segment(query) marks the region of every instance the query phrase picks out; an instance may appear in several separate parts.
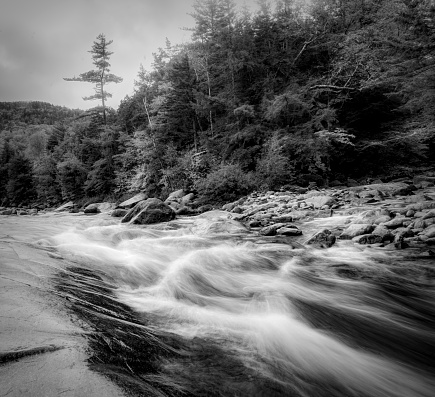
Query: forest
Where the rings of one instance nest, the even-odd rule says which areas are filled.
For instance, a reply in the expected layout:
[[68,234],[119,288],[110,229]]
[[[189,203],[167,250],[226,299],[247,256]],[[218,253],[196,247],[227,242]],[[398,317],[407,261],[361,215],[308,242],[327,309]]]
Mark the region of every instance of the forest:
[[[312,0],[308,6],[293,0],[259,1],[257,12],[237,8],[233,0],[197,0],[190,13],[195,23],[189,43],[173,46],[169,40],[154,55],[151,69],[139,68],[134,92],[124,98],[117,109],[104,106],[109,93],[104,90],[106,84],[120,81],[120,77],[109,73],[110,42],[101,34],[92,48],[96,70],[65,80],[90,82],[95,85],[95,95],[86,99],[96,99],[100,105],[88,111],[74,110],[41,102],[0,102],[0,205],[29,205],[52,206],[67,200],[114,201],[138,192],[161,198],[178,189],[195,192],[203,203],[222,203],[234,200],[253,191],[290,189],[292,185],[327,187],[375,178],[387,180],[413,175],[417,171],[434,169],[435,159],[435,2],[431,0]],[[102,43],[105,53],[99,57]]]

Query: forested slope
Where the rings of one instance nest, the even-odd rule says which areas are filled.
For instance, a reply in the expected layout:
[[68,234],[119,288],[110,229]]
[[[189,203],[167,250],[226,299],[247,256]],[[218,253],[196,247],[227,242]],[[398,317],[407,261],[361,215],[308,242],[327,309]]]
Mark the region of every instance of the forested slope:
[[0,145],[1,197],[4,202],[19,203],[31,200],[52,201],[122,194],[142,190],[153,196],[165,196],[169,191],[184,188],[197,191],[206,202],[231,200],[256,189],[277,189],[293,184],[316,183],[321,186],[333,183],[345,183],[350,178],[391,178],[413,174],[414,170],[433,167],[435,156],[435,6],[432,0],[314,0],[305,9],[292,0],[278,0],[271,6],[261,0],[259,10],[252,14],[245,9],[237,10],[232,0],[205,0],[196,2],[191,14],[195,22],[191,42],[173,47],[169,41],[154,56],[153,68],[149,72],[140,67],[134,93],[124,98],[118,109],[109,111],[106,124],[97,108],[86,117],[58,118],[55,123],[49,116],[31,122],[16,113],[5,122],[2,115]]

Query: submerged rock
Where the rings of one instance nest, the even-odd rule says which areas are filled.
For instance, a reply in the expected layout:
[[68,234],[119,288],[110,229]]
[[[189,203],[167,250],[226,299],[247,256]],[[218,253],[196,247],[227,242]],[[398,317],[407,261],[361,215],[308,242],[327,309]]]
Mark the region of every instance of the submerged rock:
[[151,198],[140,202],[133,208],[127,213],[121,221],[123,223],[129,222],[133,224],[150,224],[163,222],[167,222],[175,218],[175,213],[173,209],[162,201],[156,198]]

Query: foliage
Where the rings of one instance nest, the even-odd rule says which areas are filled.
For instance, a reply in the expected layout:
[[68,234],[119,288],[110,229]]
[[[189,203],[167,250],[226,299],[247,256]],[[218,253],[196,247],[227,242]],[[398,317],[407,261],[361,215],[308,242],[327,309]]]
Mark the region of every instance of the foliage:
[[206,178],[202,179],[196,183],[195,187],[203,201],[209,203],[222,203],[236,200],[251,191],[255,186],[254,176],[250,173],[245,173],[238,164],[224,164],[209,174]]
[[73,200],[83,196],[84,194],[84,184],[86,180],[87,172],[82,162],[71,153],[67,153],[64,158],[64,160],[57,165],[58,173],[58,180],[61,190],[62,198],[65,200]]
[[294,183],[295,179],[295,172],[294,167],[287,157],[283,153],[282,143],[279,138],[278,134],[274,134],[264,147],[262,157],[258,160],[256,176],[258,180],[258,184],[262,190],[277,190],[282,186]]
[[56,163],[53,157],[49,155],[44,156],[39,158],[37,162],[34,163],[33,170],[33,175],[38,201],[49,204],[57,203],[61,197],[60,186],[58,185],[56,180],[57,176],[57,170]]
[[31,163],[20,153],[14,155],[8,164],[7,170],[8,174],[8,180],[6,186],[7,197],[12,205],[29,204],[33,199],[35,194],[32,177]]

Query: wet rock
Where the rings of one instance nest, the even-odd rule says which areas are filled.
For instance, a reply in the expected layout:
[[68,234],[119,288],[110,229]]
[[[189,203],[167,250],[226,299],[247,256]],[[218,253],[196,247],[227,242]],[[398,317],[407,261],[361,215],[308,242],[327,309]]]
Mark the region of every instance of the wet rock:
[[192,202],[195,196],[194,193],[191,193],[187,194],[182,197],[181,196],[180,202],[182,205],[186,205]]
[[380,225],[378,224],[389,222],[391,219],[391,217],[386,215],[382,215],[375,219],[373,223],[376,225]]
[[427,238],[434,238],[435,236],[435,225],[432,225],[428,227],[428,228],[423,231],[422,235],[426,237]]
[[336,240],[336,236],[332,234],[331,230],[325,229],[321,231],[316,233],[311,237],[309,239],[305,244],[312,245],[317,248],[328,248],[335,244]]
[[222,210],[224,210],[230,212],[237,206],[237,203],[235,202],[231,203],[228,203],[222,206]]
[[183,189],[179,189],[179,190],[171,192],[165,201],[166,203],[169,202],[173,201],[177,201],[182,198],[182,197],[186,195],[185,191]]
[[295,227],[282,227],[276,230],[276,234],[280,235],[291,236],[297,236],[302,235],[302,231],[299,229]]
[[277,230],[279,229],[287,226],[287,224],[283,223],[278,223],[268,226],[265,227],[260,230],[259,233],[264,236],[274,236],[277,234]]
[[389,229],[392,229],[397,228],[402,226],[404,221],[407,221],[407,218],[396,217],[391,220],[382,224]]
[[291,222],[293,221],[293,217],[290,215],[280,215],[282,216],[271,217],[272,221],[279,223],[286,223]]
[[68,202],[55,209],[54,212],[65,212],[70,210],[74,208],[74,203],[71,201]]
[[373,231],[375,227],[373,225],[369,224],[351,224],[348,228],[344,230],[340,236],[341,239],[351,239],[355,237],[360,235],[369,234]]
[[169,205],[174,211],[176,211],[183,206],[178,202],[176,201],[170,201],[166,200],[165,203]]
[[140,202],[127,213],[124,217],[121,222],[124,223],[129,222],[135,224],[150,224],[171,221],[175,216],[175,212],[171,207],[160,200],[156,198],[152,198]]
[[384,241],[382,236],[374,234],[365,234],[363,235],[357,236],[351,239],[355,242],[355,243],[367,245],[368,244],[378,244],[383,242]]
[[111,214],[112,217],[123,217],[127,214],[128,210],[120,208],[113,210]]
[[417,203],[413,204],[410,204],[405,207],[407,211],[408,210],[411,210],[420,211],[428,209],[435,209],[435,201],[426,201]]
[[378,225],[373,231],[372,234],[375,235],[382,237],[383,241],[389,240],[390,241],[394,240],[394,236],[389,229],[382,225]]
[[198,211],[194,210],[190,207],[186,205],[181,205],[175,212],[176,215],[190,215],[198,213],[196,212]]
[[208,204],[204,205],[203,205],[197,208],[196,212],[200,214],[204,213],[205,212],[211,211],[215,208],[212,205]]
[[427,227],[426,223],[425,221],[421,219],[416,219],[418,220],[415,220],[412,226],[415,229],[423,229]]
[[333,197],[326,195],[319,195],[321,196],[310,197],[312,198],[308,198],[304,201],[309,205],[313,205],[312,206],[317,209],[327,206],[329,207],[335,203],[335,199]]
[[198,235],[223,234],[244,234],[249,232],[249,229],[245,225],[238,221],[219,216],[219,212],[215,211],[212,211],[201,215],[195,220],[195,224],[191,228],[192,232]]
[[129,209],[134,207],[135,205],[141,201],[145,200],[149,197],[144,193],[140,193],[127,200],[118,205],[119,208]]
[[413,210],[407,210],[406,214],[404,215],[407,217],[413,217],[415,215],[415,211]]
[[424,220],[431,218],[435,218],[435,210],[431,210],[425,214],[422,218]]
[[97,204],[95,203],[96,204],[91,204],[87,206],[84,210],[84,213],[87,214],[96,214],[102,212],[99,209]]
[[414,176],[413,180],[413,184],[417,187],[422,188],[420,187],[425,187],[435,184],[435,177],[431,176],[421,175],[417,176]]
[[6,209],[2,211],[1,210],[0,215],[11,215],[13,214],[13,210],[11,209]]

